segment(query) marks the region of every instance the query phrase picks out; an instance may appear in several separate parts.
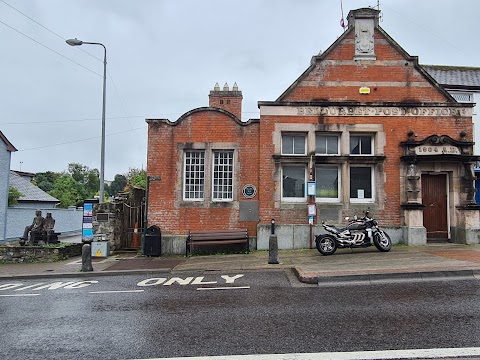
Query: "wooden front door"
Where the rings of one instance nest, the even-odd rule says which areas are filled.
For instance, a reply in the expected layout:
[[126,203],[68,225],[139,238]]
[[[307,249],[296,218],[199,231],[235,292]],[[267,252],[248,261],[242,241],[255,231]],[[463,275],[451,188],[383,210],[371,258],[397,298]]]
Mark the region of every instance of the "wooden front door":
[[447,174],[441,174],[439,175],[422,175],[421,179],[422,185],[422,202],[425,206],[423,213],[423,222],[427,232],[427,240],[448,240],[447,200]]

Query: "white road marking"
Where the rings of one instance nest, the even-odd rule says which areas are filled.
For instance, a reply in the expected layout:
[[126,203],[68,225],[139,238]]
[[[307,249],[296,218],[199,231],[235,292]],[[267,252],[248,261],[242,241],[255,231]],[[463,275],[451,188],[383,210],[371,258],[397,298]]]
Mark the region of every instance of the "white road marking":
[[[218,281],[204,281],[204,276],[199,277],[189,277],[183,278],[177,277],[173,277],[169,279],[165,278],[154,278],[146,279],[136,284],[138,286],[146,287],[159,285],[170,286],[175,284],[180,285],[199,285],[218,284]],[[221,277],[225,282],[225,284],[232,284],[238,279],[244,276],[243,274],[238,274],[233,276],[225,275],[221,275]]]
[[13,294],[11,295],[0,295],[0,297],[21,297],[34,296],[38,296],[41,294]]
[[90,292],[90,294],[99,294],[116,293],[133,293],[144,292],[144,290],[119,290],[117,291],[98,291]]
[[239,286],[237,287],[218,287],[202,288],[198,288],[195,290],[227,290],[244,289],[250,289],[250,286]]
[[480,347],[472,347],[470,348],[448,348],[426,349],[396,350],[372,351],[350,352],[335,352],[313,353],[272,354],[239,355],[227,356],[184,357],[148,359],[151,360],[163,360],[167,359],[174,360],[362,360],[385,359],[418,359],[439,358],[465,356],[471,356],[480,355]]

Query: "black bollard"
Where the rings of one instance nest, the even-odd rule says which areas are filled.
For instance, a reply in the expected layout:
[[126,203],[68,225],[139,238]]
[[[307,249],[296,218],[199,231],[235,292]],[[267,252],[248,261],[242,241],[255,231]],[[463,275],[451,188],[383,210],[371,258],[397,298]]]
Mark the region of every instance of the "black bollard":
[[82,246],[82,267],[81,272],[86,272],[93,271],[91,253],[91,245],[87,243]]
[[271,234],[269,238],[269,258],[268,263],[271,264],[279,264],[278,259],[278,244],[277,235],[275,235],[275,221],[273,218],[271,221]]

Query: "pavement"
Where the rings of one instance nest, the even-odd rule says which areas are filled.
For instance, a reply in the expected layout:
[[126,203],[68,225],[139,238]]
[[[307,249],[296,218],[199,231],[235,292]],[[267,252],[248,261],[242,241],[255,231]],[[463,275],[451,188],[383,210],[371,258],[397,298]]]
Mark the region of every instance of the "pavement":
[[[436,243],[423,246],[393,245],[391,252],[380,252],[374,247],[355,249],[340,249],[332,256],[323,256],[316,249],[278,250],[278,264],[269,264],[269,251],[253,251],[248,254],[196,255],[189,257],[179,255],[173,256],[146,257],[137,252],[119,252],[104,258],[92,258],[93,272],[81,272],[82,261],[80,256],[61,261],[45,263],[36,263],[0,264],[0,280],[5,279],[17,278],[119,275],[135,273],[177,273],[197,271],[209,272],[216,271],[228,273],[240,271],[261,270],[266,271],[282,269],[292,271],[301,282],[323,286],[349,284],[353,282],[361,284],[378,282],[442,280],[448,278],[480,278],[480,244],[470,245],[447,243]],[[73,237],[62,241],[77,242],[78,238]]]

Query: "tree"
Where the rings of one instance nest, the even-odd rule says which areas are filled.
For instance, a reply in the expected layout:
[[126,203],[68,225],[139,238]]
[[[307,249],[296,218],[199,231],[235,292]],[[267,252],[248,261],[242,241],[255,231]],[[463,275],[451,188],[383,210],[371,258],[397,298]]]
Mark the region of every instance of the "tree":
[[68,172],[74,180],[80,184],[84,187],[85,193],[87,198],[93,198],[97,193],[99,189],[100,181],[99,177],[99,173],[97,169],[90,169],[86,166],[78,163],[68,163]]
[[32,181],[33,184],[37,186],[44,191],[48,193],[49,191],[53,190],[55,181],[60,175],[59,173],[51,172],[52,171],[48,171],[46,172],[42,172],[36,173]]
[[69,174],[65,173],[58,177],[54,184],[54,189],[49,192],[50,195],[56,198],[60,201],[60,206],[65,208],[69,206],[78,206],[82,204],[84,199],[88,197],[85,189],[83,185],[78,182]]
[[117,194],[119,191],[123,191],[127,185],[127,179],[125,175],[118,174],[116,175],[115,175],[114,179],[110,185],[109,190],[109,194],[113,196]]
[[146,189],[146,170],[134,168],[130,168],[128,172],[125,176],[127,180],[127,185],[130,187],[139,187],[145,189]]
[[8,200],[8,206],[12,206],[17,204],[18,203],[18,199],[24,195],[21,193],[15,188],[11,186],[9,187]]

